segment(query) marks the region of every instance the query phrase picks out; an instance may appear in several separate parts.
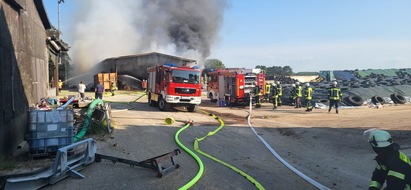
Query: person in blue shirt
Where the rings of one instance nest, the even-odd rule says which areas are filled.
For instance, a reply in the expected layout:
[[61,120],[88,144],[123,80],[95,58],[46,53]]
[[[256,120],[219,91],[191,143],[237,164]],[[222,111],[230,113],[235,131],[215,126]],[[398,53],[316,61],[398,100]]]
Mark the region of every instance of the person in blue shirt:
[[104,90],[104,87],[101,83],[100,81],[96,86],[95,89],[95,99],[102,99]]

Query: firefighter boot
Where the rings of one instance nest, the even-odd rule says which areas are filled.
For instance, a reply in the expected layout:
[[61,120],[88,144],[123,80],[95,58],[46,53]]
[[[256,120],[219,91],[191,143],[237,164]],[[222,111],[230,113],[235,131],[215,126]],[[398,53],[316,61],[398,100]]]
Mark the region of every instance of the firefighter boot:
[[277,108],[277,106],[275,106],[274,105],[273,110],[276,110]]

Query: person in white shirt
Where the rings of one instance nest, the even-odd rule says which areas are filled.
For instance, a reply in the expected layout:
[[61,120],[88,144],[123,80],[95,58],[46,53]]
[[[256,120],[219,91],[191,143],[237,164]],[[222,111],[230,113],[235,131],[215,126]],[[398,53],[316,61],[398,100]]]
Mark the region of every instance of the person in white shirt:
[[78,91],[80,94],[80,100],[83,101],[84,101],[85,96],[85,92],[86,88],[85,84],[83,84],[83,81],[80,81],[80,84],[78,86]]

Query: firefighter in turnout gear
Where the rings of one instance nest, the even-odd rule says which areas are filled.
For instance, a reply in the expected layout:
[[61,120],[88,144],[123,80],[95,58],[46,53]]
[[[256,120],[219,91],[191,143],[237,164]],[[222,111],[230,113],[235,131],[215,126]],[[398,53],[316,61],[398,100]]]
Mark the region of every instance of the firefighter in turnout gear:
[[270,100],[270,94],[271,90],[270,92],[271,85],[267,82],[266,81],[265,88],[264,102],[268,103]]
[[260,108],[261,106],[261,98],[262,92],[261,87],[256,83],[258,82],[254,82],[255,87],[254,90],[254,94],[255,98],[256,108]]
[[305,86],[306,87],[305,90],[306,107],[308,109],[304,110],[308,112],[312,111],[312,106],[311,102],[312,98],[312,88],[311,88],[309,83],[306,83]]
[[378,190],[382,188],[386,181],[386,185],[385,190],[409,190],[411,183],[411,162],[408,156],[399,150],[400,146],[392,140],[391,135],[387,132],[383,130],[373,129],[364,132],[364,136],[367,137],[368,135],[368,141],[377,155],[375,159],[377,163],[372,176],[370,185],[368,190]]
[[296,105],[296,85],[294,84],[292,84],[292,88],[290,92],[290,101],[292,99],[294,101],[294,105]]
[[59,79],[57,84],[59,92],[61,92],[63,86],[63,82]]
[[114,81],[111,81],[110,90],[112,94],[112,96],[116,95],[114,93],[114,91],[117,89],[115,84]]
[[278,106],[281,106],[282,104],[281,95],[282,97],[282,93],[283,89],[282,91],[282,86],[280,82],[280,81],[275,82],[278,84],[276,85],[278,90]]
[[296,86],[295,89],[295,108],[301,108],[302,106],[301,100],[302,96],[302,88],[299,82],[296,82],[295,85]]
[[271,88],[271,92],[270,93],[272,98],[273,104],[273,110],[277,109],[278,103],[278,91],[279,93],[277,85],[274,83],[273,83]]
[[337,86],[337,82],[335,81],[334,80],[332,88],[329,89],[329,95],[328,93],[329,101],[330,101],[329,108],[328,112],[330,112],[333,106],[335,107],[337,115],[339,113],[338,110],[339,102],[343,101],[342,100],[342,95],[341,91]]

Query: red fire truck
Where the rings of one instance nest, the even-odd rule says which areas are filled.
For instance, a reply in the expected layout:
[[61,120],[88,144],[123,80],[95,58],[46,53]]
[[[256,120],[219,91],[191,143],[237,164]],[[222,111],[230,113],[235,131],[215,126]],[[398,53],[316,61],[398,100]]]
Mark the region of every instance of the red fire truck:
[[214,102],[221,100],[225,100],[226,103],[231,106],[236,105],[245,105],[249,104],[250,96],[254,90],[256,86],[255,84],[261,87],[262,91],[261,93],[264,94],[265,74],[259,69],[243,69],[233,68],[231,69],[218,70],[208,73],[207,91],[207,95],[210,100]]
[[177,106],[182,106],[186,107],[189,112],[193,112],[197,105],[201,104],[201,87],[200,78],[201,74],[199,68],[195,66],[194,67],[178,66],[175,64],[165,64],[161,66],[151,67],[147,69],[148,77],[147,85],[148,102],[150,106],[158,106],[161,111],[168,110],[172,107]]

